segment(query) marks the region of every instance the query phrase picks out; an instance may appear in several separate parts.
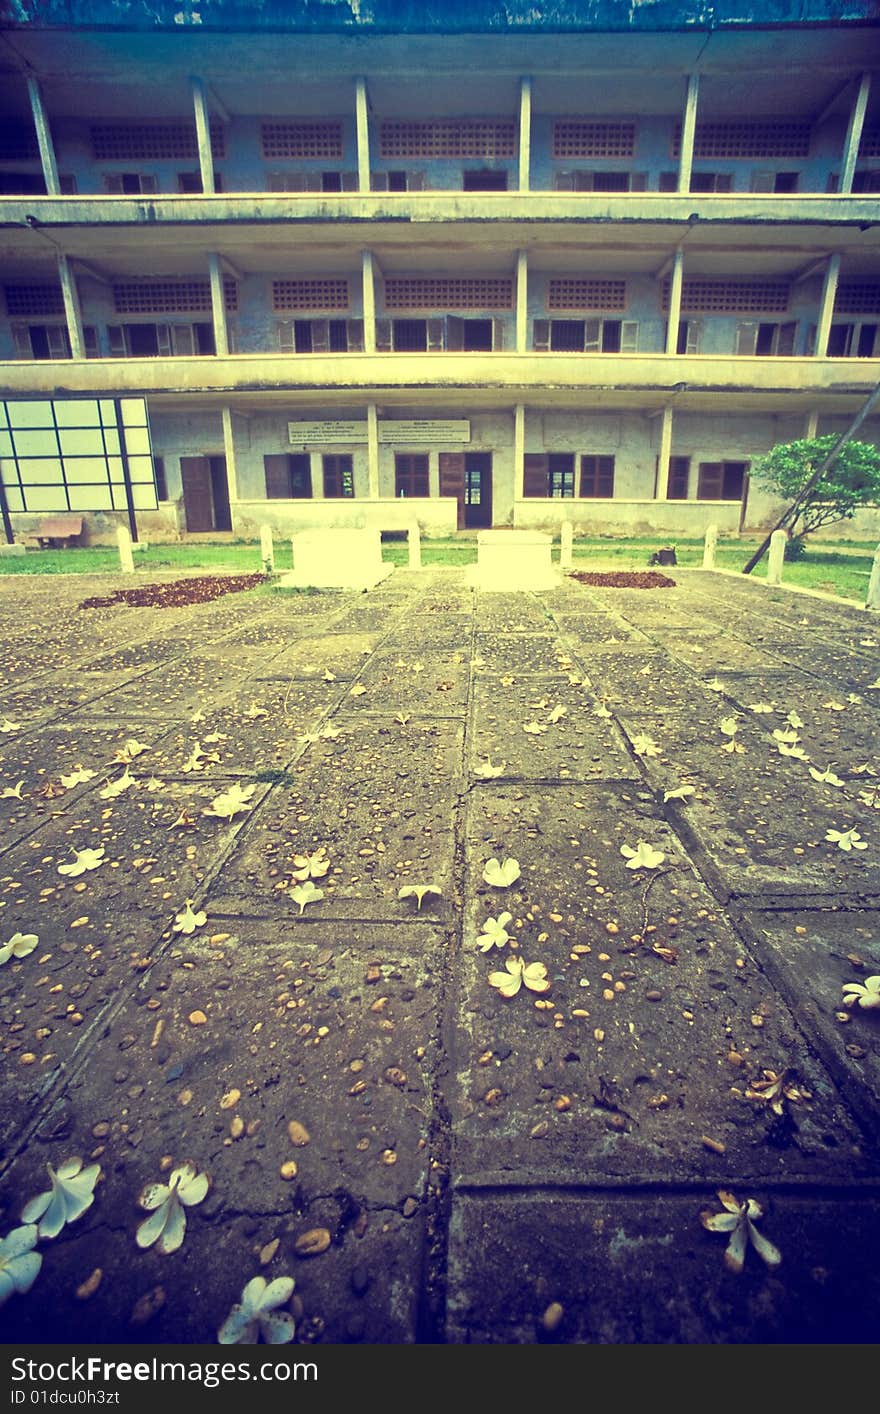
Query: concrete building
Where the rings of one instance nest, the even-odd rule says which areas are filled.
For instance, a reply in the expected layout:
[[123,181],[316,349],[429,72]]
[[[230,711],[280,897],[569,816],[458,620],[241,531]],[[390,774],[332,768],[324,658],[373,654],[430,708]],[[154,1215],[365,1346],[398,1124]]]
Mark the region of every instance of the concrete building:
[[[585,531],[672,534],[765,525],[775,506],[749,482],[749,465],[776,442],[841,430],[880,379],[880,50],[872,0],[780,0],[748,7],[667,0],[644,4],[421,3],[207,0],[199,5],[98,0],[12,0],[0,41],[0,454],[7,526],[23,533],[61,509],[84,514],[95,537],[134,514],[144,535],[362,525],[393,529],[416,519],[428,535],[484,525],[557,528],[564,515]],[[864,511],[855,529],[877,534],[880,514]],[[859,435],[880,443],[876,418]]]

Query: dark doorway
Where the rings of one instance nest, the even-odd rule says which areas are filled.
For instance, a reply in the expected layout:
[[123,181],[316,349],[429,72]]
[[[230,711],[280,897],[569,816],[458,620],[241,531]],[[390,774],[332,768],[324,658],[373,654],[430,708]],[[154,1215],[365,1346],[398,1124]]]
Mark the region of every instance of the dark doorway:
[[212,465],[212,459],[205,456],[181,458],[181,473],[187,533],[205,533],[215,529]]
[[226,461],[224,456],[213,456],[209,458],[214,510],[214,524],[212,528],[221,531],[231,531],[232,527],[226,468]]
[[464,518],[465,528],[490,528],[492,524],[492,453],[470,452],[465,454],[465,497]]

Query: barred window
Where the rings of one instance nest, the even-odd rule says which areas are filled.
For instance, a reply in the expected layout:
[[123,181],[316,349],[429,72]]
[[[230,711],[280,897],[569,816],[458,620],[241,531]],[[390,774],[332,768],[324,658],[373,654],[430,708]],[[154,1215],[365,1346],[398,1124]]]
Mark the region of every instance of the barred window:
[[514,121],[451,119],[421,121],[389,120],[382,123],[380,130],[380,157],[385,158],[512,158],[516,152],[516,135]]
[[633,156],[635,141],[635,124],[631,122],[598,122],[574,119],[557,121],[554,125],[553,156],[558,159],[579,158],[616,158]]
[[513,300],[513,281],[508,278],[479,277],[467,278],[403,278],[393,277],[385,279],[385,304],[388,309],[468,309],[511,308]]
[[340,159],[344,156],[342,124],[340,120],[265,122],[261,124],[262,153],[264,158],[313,160],[322,159]]
[[[90,129],[93,157],[97,160],[113,161],[183,159],[198,159],[199,153],[195,124],[187,122],[172,123],[123,123],[93,124]],[[221,124],[213,119],[210,124],[211,151],[215,159],[225,157],[225,133]]]
[[60,284],[46,284],[4,285],[4,295],[7,314],[14,317],[65,315],[62,290]]
[[838,285],[834,308],[835,314],[880,314],[880,283],[860,282],[849,282]]
[[0,125],[0,160],[19,161],[39,161],[39,149],[33,123],[5,118]]
[[[117,313],[137,314],[211,312],[210,282],[206,280],[140,280],[113,285],[114,308]],[[238,308],[238,294],[236,282],[230,276],[223,280],[225,308],[230,312]]]
[[277,311],[304,309],[314,310],[333,309],[347,309],[349,305],[348,280],[343,279],[279,279],[272,282],[273,309]]
[[565,309],[585,309],[624,310],[626,300],[626,282],[622,280],[559,277],[550,279],[549,284],[547,306],[548,310]]
[[[810,139],[810,126],[804,123],[744,122],[726,122],[722,123],[698,123],[696,127],[693,156],[697,158],[746,158],[805,157],[809,155]],[[673,157],[680,154],[681,124],[676,127],[673,144]]]
[[[754,311],[784,312],[788,310],[790,290],[788,283],[774,282],[690,279],[682,282],[681,312],[731,312]],[[662,308],[668,311],[670,282],[668,278],[663,285]]]

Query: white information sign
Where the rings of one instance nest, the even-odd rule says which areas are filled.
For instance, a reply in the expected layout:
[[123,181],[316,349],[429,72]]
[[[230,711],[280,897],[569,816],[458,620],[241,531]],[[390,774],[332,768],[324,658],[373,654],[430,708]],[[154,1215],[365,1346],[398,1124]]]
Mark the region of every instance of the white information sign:
[[401,420],[380,422],[378,428],[379,442],[388,444],[465,443],[470,442],[470,421],[464,420],[421,419],[423,420]]
[[[470,442],[470,422],[466,420],[420,419],[408,420],[380,421],[378,425],[378,439],[380,443],[397,445],[460,444]],[[367,422],[363,420],[289,421],[288,426],[290,444],[298,447],[363,444],[367,442]]]
[[288,423],[290,444],[304,447],[309,446],[339,444],[358,444],[367,442],[367,422],[363,420],[323,420],[319,421],[292,421]]

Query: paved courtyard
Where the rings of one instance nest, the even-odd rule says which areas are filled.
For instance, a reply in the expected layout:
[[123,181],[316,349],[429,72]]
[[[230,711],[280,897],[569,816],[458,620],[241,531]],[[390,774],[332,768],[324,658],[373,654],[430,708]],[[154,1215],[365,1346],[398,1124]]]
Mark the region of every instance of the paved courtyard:
[[[38,1246],[43,1265],[30,1292],[11,1295],[2,1312],[6,1342],[212,1342],[250,1277],[292,1276],[298,1342],[866,1342],[880,1337],[877,1120],[880,1098],[880,1008],[843,1007],[843,987],[880,974],[880,623],[864,612],[740,579],[678,571],[676,587],[646,591],[564,585],[548,594],[474,594],[459,571],[397,572],[370,595],[249,592],[183,608],[78,607],[116,579],[0,578],[0,946],[17,933],[39,935],[0,965],[2,1237],[68,1158],[101,1167],[91,1207]],[[184,1160],[211,1179],[202,1201],[163,1208],[170,1252],[136,1245],[144,1186],[166,1183]],[[705,1230],[700,1212],[724,1212],[718,1189],[763,1206],[753,1229],[782,1253],[776,1265],[749,1240],[741,1274],[724,1266],[729,1232]],[[91,1182],[65,1172],[58,1202],[75,1211]],[[486,864],[512,858],[520,870],[510,883],[486,881]]]

